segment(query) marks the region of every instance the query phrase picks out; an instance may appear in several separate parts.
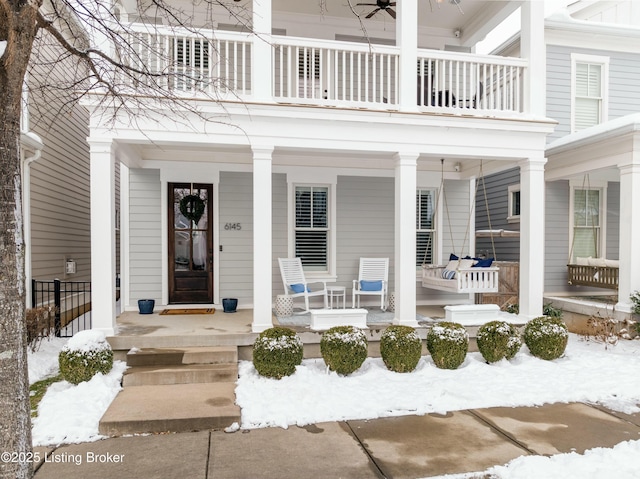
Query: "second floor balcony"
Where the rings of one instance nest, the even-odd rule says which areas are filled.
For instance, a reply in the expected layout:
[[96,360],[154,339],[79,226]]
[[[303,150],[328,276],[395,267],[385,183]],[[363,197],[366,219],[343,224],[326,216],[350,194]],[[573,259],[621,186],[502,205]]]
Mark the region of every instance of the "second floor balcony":
[[[525,59],[426,49],[419,49],[411,61],[415,61],[415,78],[401,82],[401,48],[385,45],[273,35],[267,39],[254,35],[229,31],[200,29],[194,31],[181,28],[132,24],[124,39],[134,55],[129,54],[129,65],[135,69],[148,70],[161,90],[186,98],[213,98],[224,101],[263,102],[278,104],[303,104],[316,106],[480,116],[518,116],[527,114],[524,98],[524,84],[528,63]],[[122,83],[135,91],[141,84],[134,73],[122,77]],[[264,55],[264,41],[268,41],[269,61],[256,62],[256,47],[258,42]],[[268,94],[256,98],[256,90],[268,84]],[[407,83],[413,87],[402,89]]]

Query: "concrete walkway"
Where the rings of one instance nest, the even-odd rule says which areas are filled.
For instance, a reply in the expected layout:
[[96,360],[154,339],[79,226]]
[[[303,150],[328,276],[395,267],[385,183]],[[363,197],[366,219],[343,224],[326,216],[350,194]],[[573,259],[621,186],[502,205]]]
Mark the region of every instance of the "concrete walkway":
[[611,447],[623,441],[640,439],[640,415],[626,415],[579,403],[546,405],[536,408],[494,408],[452,412],[445,415],[408,416],[316,424],[302,427],[256,429],[231,433],[211,431],[112,438],[92,443],[37,449],[42,457],[48,457],[37,466],[36,479],[135,477],[139,478],[218,479],[392,478],[421,478],[455,473],[480,472],[494,465],[501,465],[521,455],[549,455],[574,451],[580,453],[595,447]]

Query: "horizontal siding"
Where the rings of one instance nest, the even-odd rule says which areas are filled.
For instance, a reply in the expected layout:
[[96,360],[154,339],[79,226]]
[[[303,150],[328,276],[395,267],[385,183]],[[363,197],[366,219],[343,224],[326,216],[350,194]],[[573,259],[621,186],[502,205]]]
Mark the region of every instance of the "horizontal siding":
[[[500,229],[520,231],[520,222],[507,222],[508,213],[509,187],[520,184],[520,168],[514,168],[497,174],[489,175],[484,178],[484,187],[482,181],[478,179],[478,185],[476,193],[476,230]],[[484,254],[488,257],[494,257],[500,261],[519,261],[519,238],[493,237],[493,246],[490,238],[476,238],[476,254],[480,255]]]
[[275,302],[275,296],[284,292],[284,286],[282,281],[277,258],[286,258],[288,255],[288,221],[287,178],[285,174],[273,174],[272,195],[273,199],[272,207],[272,222],[273,226],[272,237],[273,258],[272,277],[272,290]]
[[607,190],[607,212],[606,216],[607,220],[606,243],[606,259],[619,259],[620,203],[620,183],[616,182],[609,182]]
[[640,62],[637,54],[596,49],[576,48],[554,45],[547,45],[547,116],[559,122],[554,131],[548,138],[549,143],[570,133],[571,103],[571,54],[574,53],[609,57],[608,119],[611,120],[640,111]]
[[161,229],[161,187],[159,170],[143,169],[131,169],[129,183],[129,248],[130,294],[131,304],[135,304],[138,299],[149,298],[160,302],[162,294],[162,237],[163,233]]
[[568,181],[547,182],[546,187],[545,255],[545,291],[556,292],[571,291],[570,287],[567,282],[567,263],[569,255],[569,197],[570,191]]
[[347,287],[348,304],[350,302],[352,283],[358,277],[359,261],[361,257],[389,257],[389,291],[394,291],[394,227],[395,223],[394,208],[394,179],[345,176],[339,176],[337,186],[337,285]]
[[[41,158],[30,165],[31,194],[31,240],[32,278],[40,280],[58,278],[70,280],[91,280],[90,194],[89,147],[86,139],[89,135],[87,110],[74,102],[64,105],[66,99],[59,95],[50,95],[44,98],[37,87],[52,81],[65,81],[67,66],[64,61],[42,66],[41,63],[58,57],[58,52],[50,46],[41,45],[33,59],[29,80],[31,94],[29,98],[31,129],[42,138],[44,145]],[[66,275],[64,269],[65,258],[75,259],[77,267],[77,274]]]
[[[253,303],[253,192],[252,173],[244,172],[221,172],[219,187],[219,218],[220,244],[223,249],[219,254],[220,292],[221,298],[232,297],[238,299],[239,306]],[[241,223],[241,230],[224,230],[225,223]]]

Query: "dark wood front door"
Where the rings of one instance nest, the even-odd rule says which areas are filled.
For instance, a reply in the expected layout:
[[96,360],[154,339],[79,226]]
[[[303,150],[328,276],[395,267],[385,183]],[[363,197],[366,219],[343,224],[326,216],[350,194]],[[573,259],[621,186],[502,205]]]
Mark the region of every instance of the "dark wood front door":
[[197,303],[213,303],[213,252],[212,184],[169,183],[168,231],[169,235],[169,304]]

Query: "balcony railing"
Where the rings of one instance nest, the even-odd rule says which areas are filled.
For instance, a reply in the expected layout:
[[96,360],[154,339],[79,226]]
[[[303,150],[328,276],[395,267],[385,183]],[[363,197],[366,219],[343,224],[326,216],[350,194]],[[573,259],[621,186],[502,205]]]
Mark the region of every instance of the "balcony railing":
[[[270,72],[252,72],[252,36],[236,32],[206,31],[196,33],[181,29],[135,25],[134,32],[124,36],[133,53],[129,64],[134,67],[144,66],[157,75],[156,82],[161,88],[196,97],[200,92],[220,98],[229,93],[240,99],[251,100],[252,82],[271,74],[274,102],[324,105],[397,110],[400,104],[399,77],[400,50],[395,47],[323,40],[274,36],[272,40],[273,54]],[[430,50],[419,50],[416,68],[417,87],[415,98],[420,111],[458,112],[481,115],[498,112],[523,113],[523,77],[527,62],[523,59]],[[130,86],[136,88],[138,79],[134,73],[123,79]]]

